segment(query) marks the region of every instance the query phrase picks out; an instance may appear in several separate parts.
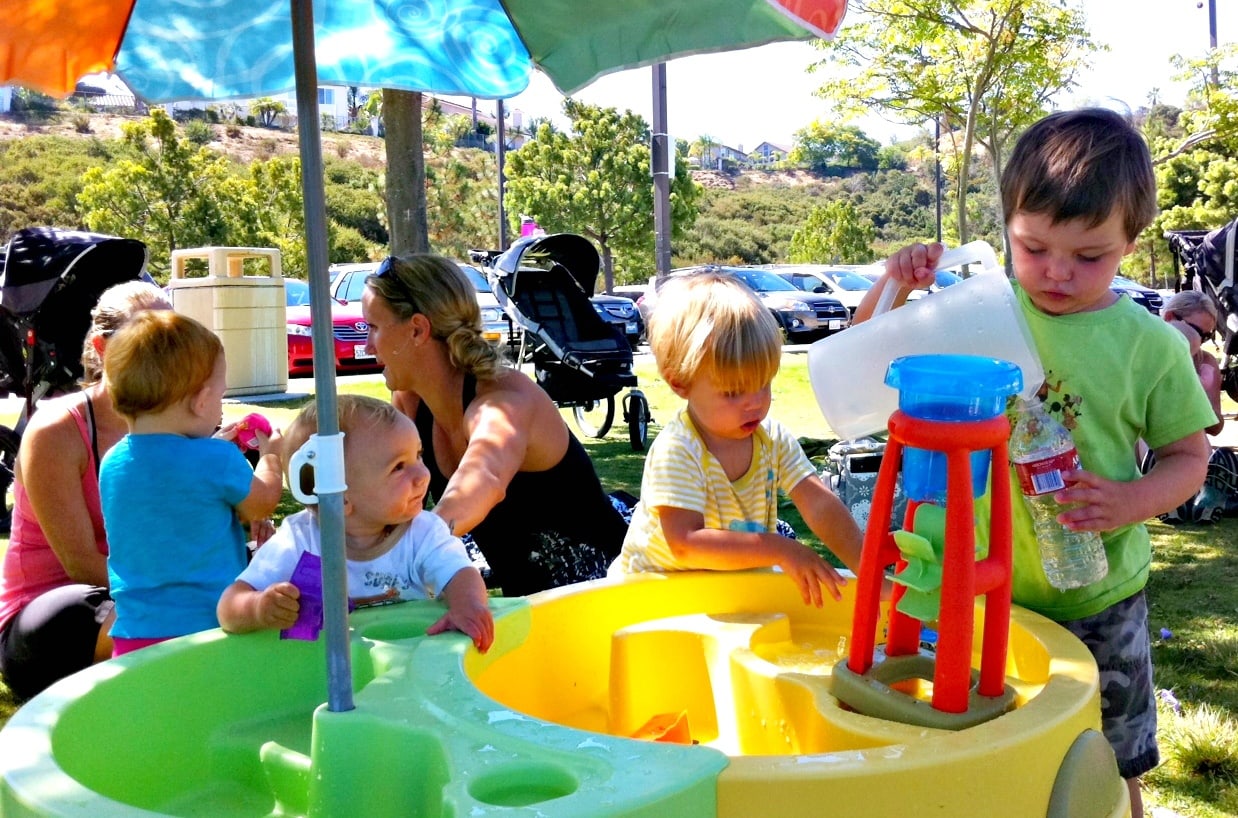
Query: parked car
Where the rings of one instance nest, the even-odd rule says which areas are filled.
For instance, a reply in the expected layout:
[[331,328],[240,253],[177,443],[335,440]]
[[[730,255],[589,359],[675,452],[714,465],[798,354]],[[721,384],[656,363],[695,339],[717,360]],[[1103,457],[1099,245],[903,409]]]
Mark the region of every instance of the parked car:
[[1143,285],[1121,275],[1116,275],[1111,283],[1110,288],[1113,292],[1130,297],[1133,301],[1146,309],[1154,315],[1159,315],[1163,305],[1163,299],[1161,293],[1154,289]]
[[613,294],[629,298],[634,301],[641,319],[647,331],[649,316],[649,309],[648,304],[652,304],[652,298],[646,303],[646,295],[653,292],[656,278],[650,278],[648,283],[644,284],[624,285],[615,286],[612,290]]
[[[340,373],[376,372],[382,370],[376,359],[364,351],[369,331],[361,313],[360,303],[341,303],[333,300],[331,305],[336,371]],[[306,377],[313,374],[313,356],[310,301],[308,287],[304,282],[285,279],[285,289],[287,298],[286,319],[288,346],[288,374],[293,377]],[[305,286],[303,298],[300,292],[300,284]]]
[[830,266],[804,264],[802,265],[771,265],[767,268],[803,291],[830,295],[842,302],[852,317],[867,292],[873,285],[872,281],[852,269]]
[[[849,311],[838,299],[820,294],[802,291],[769,270],[755,268],[711,265],[696,266],[671,270],[670,276],[687,274],[704,270],[716,270],[734,276],[753,290],[778,321],[787,340],[796,343],[808,342],[842,330],[850,324]],[[647,302],[651,294],[647,292],[645,298]]]
[[624,335],[634,350],[643,339],[645,325],[634,300],[628,297],[601,293],[591,297],[590,300],[599,316],[610,323]]

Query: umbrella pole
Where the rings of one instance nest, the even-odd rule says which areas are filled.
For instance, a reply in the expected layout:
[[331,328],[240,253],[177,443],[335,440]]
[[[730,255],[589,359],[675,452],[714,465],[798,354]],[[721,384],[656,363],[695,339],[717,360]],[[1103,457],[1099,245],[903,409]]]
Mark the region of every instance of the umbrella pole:
[[[328,439],[335,441],[341,455],[337,461],[342,471],[342,440],[339,433],[328,272],[327,231],[319,117],[312,0],[291,0],[291,11],[301,167],[310,291],[314,370],[320,446]],[[343,490],[318,493],[318,521],[321,536],[324,622],[327,661],[328,707],[330,711],[346,711],[354,709],[347,615],[347,583],[344,541]],[[316,484],[325,488],[343,486],[343,475],[317,474]]]

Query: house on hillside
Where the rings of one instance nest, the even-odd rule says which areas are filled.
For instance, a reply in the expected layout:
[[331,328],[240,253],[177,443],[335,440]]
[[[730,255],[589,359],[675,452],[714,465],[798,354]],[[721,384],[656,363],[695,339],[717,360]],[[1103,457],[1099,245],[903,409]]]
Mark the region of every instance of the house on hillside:
[[771,165],[775,163],[785,161],[789,155],[791,148],[768,142],[763,142],[747,155],[750,163],[758,167]]
[[690,157],[689,162],[695,162],[701,169],[710,169],[721,170],[728,165],[732,166],[747,167],[749,163],[749,159],[742,149],[742,145],[738,148],[719,144],[709,146],[708,150],[705,155],[698,157]]

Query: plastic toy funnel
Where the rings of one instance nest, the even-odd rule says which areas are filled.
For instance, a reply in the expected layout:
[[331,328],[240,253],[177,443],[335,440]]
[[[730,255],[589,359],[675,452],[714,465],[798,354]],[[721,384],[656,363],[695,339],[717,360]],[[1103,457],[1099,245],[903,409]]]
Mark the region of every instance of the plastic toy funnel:
[[[885,380],[886,384],[898,390],[898,408],[909,416],[930,420],[956,422],[994,418],[1003,411],[1007,397],[1021,390],[1023,383],[1020,368],[1010,361],[967,355],[923,355],[898,358],[889,365]],[[902,475],[905,494],[914,501],[944,505],[946,497],[946,458],[945,453],[908,446],[904,452]],[[986,487],[990,457],[988,450],[977,450],[970,455],[973,495],[979,497]]]
[[808,352],[809,376],[817,401],[831,429],[844,440],[885,431],[890,415],[898,406],[898,393],[883,381],[891,361],[911,355],[932,354],[983,356],[1013,362],[1022,371],[1021,395],[1030,396],[1040,388],[1044,375],[1031,335],[1018,307],[1013,290],[987,242],[974,242],[945,252],[936,266],[940,269],[966,263],[982,263],[984,271],[945,289],[891,311],[875,313],[870,320],[813,343]]

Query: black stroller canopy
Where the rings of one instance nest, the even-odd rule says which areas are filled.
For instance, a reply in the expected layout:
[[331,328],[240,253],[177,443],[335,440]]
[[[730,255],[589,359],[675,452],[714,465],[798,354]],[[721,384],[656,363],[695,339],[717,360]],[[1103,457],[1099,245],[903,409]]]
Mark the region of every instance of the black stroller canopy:
[[517,241],[495,261],[494,268],[500,275],[514,275],[523,267],[549,269],[557,263],[568,271],[587,296],[593,295],[600,268],[600,257],[594,245],[586,238],[577,234],[561,233],[551,235],[526,237]]
[[77,266],[83,258],[89,258],[90,276],[108,282],[91,288],[98,293],[112,284],[136,278],[145,267],[147,256],[146,246],[140,241],[92,233],[45,227],[36,227],[19,230],[10,241],[0,281],[0,307],[16,315],[30,315],[38,310],[63,279],[77,275]]

